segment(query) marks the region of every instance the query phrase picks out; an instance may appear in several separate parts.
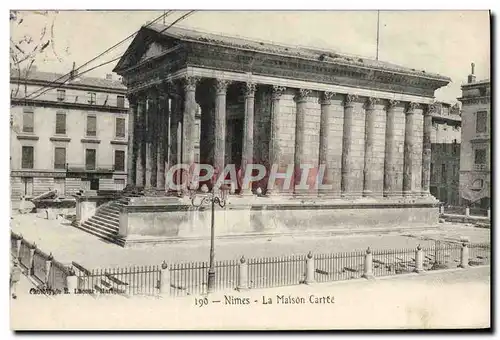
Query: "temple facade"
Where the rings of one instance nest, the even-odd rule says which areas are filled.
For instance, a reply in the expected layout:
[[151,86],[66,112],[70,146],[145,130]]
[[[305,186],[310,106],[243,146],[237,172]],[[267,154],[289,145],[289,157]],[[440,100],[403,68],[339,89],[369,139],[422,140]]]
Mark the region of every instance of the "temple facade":
[[[120,223],[120,234],[124,239],[134,234],[142,237],[181,236],[183,228],[194,232],[187,201],[160,196],[169,191],[165,175],[174,164],[210,164],[219,170],[231,163],[244,170],[247,164],[260,164],[268,168],[276,165],[279,173],[285,173],[291,164],[295,170],[302,164],[311,164],[314,169],[308,175],[309,190],[299,191],[292,183],[300,183],[300,174],[294,171],[291,186],[280,178],[272,189],[268,187],[268,178],[245,188],[238,187],[231,202],[235,223],[227,213],[219,233],[238,234],[252,232],[261,233],[295,229],[330,229],[336,226],[387,225],[427,225],[437,222],[437,201],[430,193],[432,115],[435,110],[434,91],[450,82],[449,78],[373,60],[341,55],[333,52],[283,46],[237,38],[233,38],[155,24],[142,28],[113,71],[122,76],[127,87],[129,104],[128,187],[144,189],[145,197],[131,199]],[[321,184],[328,184],[327,189],[312,185],[323,165]],[[194,221],[206,229],[202,216]]]

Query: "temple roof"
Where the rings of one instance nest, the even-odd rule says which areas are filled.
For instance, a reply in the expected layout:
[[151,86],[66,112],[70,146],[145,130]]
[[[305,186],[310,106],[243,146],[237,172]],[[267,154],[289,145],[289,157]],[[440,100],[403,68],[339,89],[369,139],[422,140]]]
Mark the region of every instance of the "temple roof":
[[295,47],[238,37],[233,37],[178,27],[170,27],[160,24],[152,24],[141,29],[146,30],[150,30],[163,35],[169,37],[183,41],[189,41],[212,44],[238,49],[252,50],[258,52],[306,59],[320,61],[327,63],[356,65],[357,66],[409,74],[427,78],[451,81],[450,78],[437,74],[430,73],[377,60],[356,56],[351,56],[335,52],[331,50],[306,47]]

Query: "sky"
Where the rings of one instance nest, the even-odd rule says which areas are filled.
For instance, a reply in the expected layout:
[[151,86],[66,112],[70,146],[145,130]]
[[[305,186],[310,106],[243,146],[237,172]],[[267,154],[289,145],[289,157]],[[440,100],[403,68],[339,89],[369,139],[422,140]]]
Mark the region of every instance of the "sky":
[[[450,77],[453,81],[449,85],[436,91],[436,100],[454,103],[461,95],[460,86],[466,81],[471,69],[471,62],[475,63],[475,72],[478,79],[490,78],[490,32],[489,13],[485,11],[380,11],[379,60],[385,61]],[[377,34],[377,11],[198,11],[177,25],[214,33],[251,38],[290,45],[310,46],[375,59]],[[36,40],[43,28],[47,27],[44,39],[51,38],[53,43],[37,58],[36,65],[39,70],[68,73],[74,61],[78,67],[137,30],[143,25],[161,15],[164,11],[60,11],[45,13],[22,12],[18,15],[24,19],[20,25],[11,25],[11,36],[15,41],[28,33]],[[125,51],[132,39],[128,41],[84,68],[86,69],[119,56]],[[112,70],[116,62],[86,73],[91,76],[103,77]],[[171,23],[187,11],[176,11],[165,19],[166,24]]]

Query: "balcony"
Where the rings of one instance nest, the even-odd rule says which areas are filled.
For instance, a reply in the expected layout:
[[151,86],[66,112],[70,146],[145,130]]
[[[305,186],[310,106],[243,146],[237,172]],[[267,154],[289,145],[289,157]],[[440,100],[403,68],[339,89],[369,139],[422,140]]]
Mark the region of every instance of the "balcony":
[[473,167],[474,171],[489,171],[489,166],[488,168],[487,164],[474,164]]
[[67,163],[66,166],[66,171],[69,173],[111,173],[115,171],[114,166],[115,165],[106,165],[84,164],[71,164]]

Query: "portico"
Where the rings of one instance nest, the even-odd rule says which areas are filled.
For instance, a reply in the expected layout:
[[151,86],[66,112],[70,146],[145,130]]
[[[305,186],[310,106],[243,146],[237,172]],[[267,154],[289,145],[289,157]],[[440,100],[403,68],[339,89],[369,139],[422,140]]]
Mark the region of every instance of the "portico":
[[[138,212],[156,210],[159,215],[146,217],[160,223],[175,215],[182,230],[182,223],[193,223],[185,208],[182,198],[161,198],[165,196],[182,197],[182,192],[171,192],[165,179],[167,171],[176,164],[210,164],[220,171],[229,163],[244,171],[247,164],[262,164],[269,170],[274,164],[283,175],[291,164],[295,170],[303,164],[311,164],[310,173],[295,172],[290,185],[285,185],[286,180],[278,178],[272,190],[267,177],[247,187],[238,187],[234,194],[233,207],[240,212],[240,224],[249,224],[236,233],[256,232],[260,222],[266,230],[266,221],[256,222],[255,210],[291,210],[315,211],[319,206],[323,210],[316,220],[323,230],[340,209],[362,209],[369,226],[370,210],[391,207],[390,220],[396,223],[427,224],[437,222],[437,201],[429,194],[430,159],[429,155],[431,126],[426,118],[433,109],[435,90],[449,83],[449,78],[375,61],[308,49],[300,49],[208,34],[177,28],[162,32],[162,24],[142,29],[114,70],[123,77],[128,87],[130,106],[128,185],[145,191],[145,197],[133,199],[127,210]],[[158,234],[151,226],[141,230],[140,235]],[[308,189],[297,189],[295,184],[309,183]],[[241,211],[247,211],[248,221],[242,223]],[[257,188],[261,188],[264,198],[253,195]],[[280,217],[276,214],[265,218],[276,222]],[[412,208],[426,210],[419,214],[409,212]],[[280,220],[280,225],[290,229],[296,228]],[[384,217],[377,213],[378,223],[384,224]],[[318,187],[315,183],[319,177],[323,183]],[[298,216],[295,224],[304,224]]]

